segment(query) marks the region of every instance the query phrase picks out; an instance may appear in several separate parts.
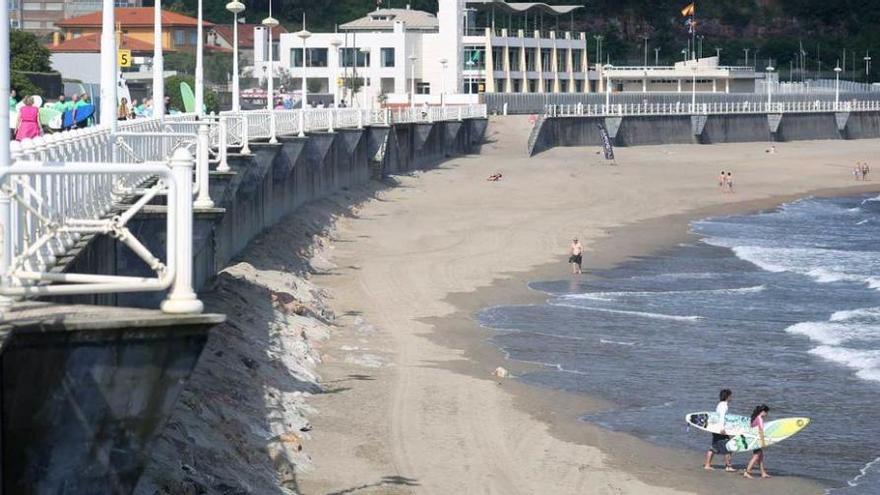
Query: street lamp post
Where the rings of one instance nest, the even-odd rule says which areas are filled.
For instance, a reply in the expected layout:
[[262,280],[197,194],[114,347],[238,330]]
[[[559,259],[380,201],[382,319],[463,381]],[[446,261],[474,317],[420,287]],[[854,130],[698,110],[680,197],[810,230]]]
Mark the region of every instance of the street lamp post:
[[154,48],[152,70],[153,68],[153,116],[158,117],[160,121],[164,120],[165,107],[164,102],[164,66],[162,41],[161,0],[155,0],[154,5]]
[[695,63],[691,66],[692,72],[692,93],[691,110],[692,114],[696,112],[696,75],[698,68],[697,64]]
[[869,82],[870,78],[870,64],[872,59],[869,55],[867,51],[866,50],[866,55],[863,59],[865,62],[865,79],[866,83]]
[[768,113],[772,104],[772,74],[775,69],[771,64],[766,69],[767,75],[766,80],[767,84],[768,104]]
[[267,83],[267,108],[269,111],[270,136],[269,143],[277,143],[274,106],[274,75],[273,52],[273,28],[279,26],[279,21],[272,17],[271,11],[272,9],[272,4],[270,0],[269,5],[269,16],[262,21],[262,25],[266,27],[268,31],[268,60]]
[[655,49],[654,47],[655,55],[655,66],[659,66],[659,53],[661,49],[660,47],[656,47]]
[[842,70],[838,61],[838,65],[834,69],[835,74],[836,78],[835,91],[835,111],[839,111],[840,81],[840,74]]
[[197,27],[197,46],[196,50],[195,85],[194,91],[196,111],[197,116],[202,116],[204,113],[204,81],[203,56],[204,46],[203,23],[203,0],[198,0]]
[[748,57],[750,49],[749,48],[745,48],[743,49],[745,56],[745,61],[744,66],[748,66],[749,65],[748,61]]
[[643,66],[647,67],[648,53],[648,42],[650,38],[646,35],[644,37],[643,35],[644,45],[644,64]]
[[369,57],[370,49],[367,47],[362,46],[357,49],[359,54],[363,55],[365,65],[362,78],[363,82],[362,88],[363,88],[364,105],[368,110],[372,111],[373,107],[373,97],[370,77],[371,73],[371,61]]
[[305,137],[305,114],[308,103],[307,74],[307,55],[306,40],[312,35],[309,31],[305,29],[305,18],[303,15],[303,29],[296,33],[296,36],[302,40],[302,74],[301,93],[302,97],[301,102],[301,110],[299,115],[300,125],[298,137]]
[[418,58],[414,55],[410,55],[408,58],[410,62],[411,82],[410,103],[411,108],[414,108],[415,104],[415,63]]
[[116,93],[117,83],[117,51],[115,35],[115,16],[113,0],[103,0],[100,64],[100,108],[100,123],[109,126],[112,132],[116,132],[117,124],[117,97]]
[[339,69],[340,65],[339,60],[339,48],[342,44],[342,41],[338,39],[333,39],[330,44],[333,48],[334,58],[335,56],[334,77],[333,84],[335,85],[334,87],[333,94],[334,108],[339,108]]
[[447,59],[444,58],[439,61],[441,65],[442,69],[441,86],[441,107],[445,107],[445,85],[446,71],[448,63]]
[[611,92],[610,81],[610,70],[614,67],[610,64],[603,65],[605,80],[606,78],[605,87],[606,99],[605,106],[605,114],[609,113],[610,107],[610,96]]
[[245,10],[245,4],[235,0],[226,4],[226,9],[234,15],[233,34],[233,67],[232,90],[232,112],[240,112],[240,84],[238,34],[238,15]]

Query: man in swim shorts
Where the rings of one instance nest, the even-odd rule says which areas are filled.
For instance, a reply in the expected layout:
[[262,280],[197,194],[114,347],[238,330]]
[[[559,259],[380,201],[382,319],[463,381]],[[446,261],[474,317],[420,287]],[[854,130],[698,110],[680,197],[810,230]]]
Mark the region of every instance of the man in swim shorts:
[[570,249],[570,253],[569,262],[572,266],[572,274],[582,274],[582,257],[584,249],[581,243],[580,243],[576,237],[572,242]]
[[728,389],[722,389],[719,394],[719,401],[716,407],[716,413],[721,419],[722,428],[720,434],[713,433],[711,446],[707,452],[704,467],[707,470],[713,470],[711,463],[715,454],[721,454],[725,455],[725,471],[731,472],[735,471],[731,463],[731,456],[726,447],[726,443],[730,440],[730,436],[726,434],[724,427],[725,424],[724,419],[728,412],[729,402],[732,397],[732,391]]

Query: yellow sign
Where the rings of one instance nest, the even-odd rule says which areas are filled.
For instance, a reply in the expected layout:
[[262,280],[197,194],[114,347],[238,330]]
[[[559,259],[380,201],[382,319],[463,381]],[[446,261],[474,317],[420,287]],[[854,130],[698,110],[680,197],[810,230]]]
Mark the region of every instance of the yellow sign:
[[343,87],[344,85],[344,79],[340,77],[338,78],[337,79],[337,86],[339,87]]
[[117,55],[117,63],[119,67],[132,67],[132,61],[131,50],[118,50]]

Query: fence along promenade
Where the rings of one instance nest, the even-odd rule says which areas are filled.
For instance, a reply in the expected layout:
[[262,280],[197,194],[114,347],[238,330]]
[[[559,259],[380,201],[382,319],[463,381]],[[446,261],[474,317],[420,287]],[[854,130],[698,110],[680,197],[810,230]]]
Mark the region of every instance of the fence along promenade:
[[880,111],[880,99],[864,101],[827,101],[819,100],[809,101],[755,102],[751,101],[711,102],[693,104],[680,102],[670,103],[639,103],[599,104],[577,104],[545,105],[543,114],[548,117],[598,116],[603,117],[673,115],[706,115],[808,113],[857,112]]
[[[213,206],[208,187],[209,170],[228,171],[227,153],[230,148],[249,155],[251,141],[276,141],[279,136],[302,135],[307,132],[331,132],[335,129],[486,118],[486,105],[459,106],[371,110],[363,109],[320,109],[228,112],[199,118],[194,114],[180,114],[118,123],[117,133],[104,126],[67,131],[11,144],[11,167],[0,168],[0,205],[8,203],[8,217],[0,219],[3,228],[0,255],[0,312],[10,307],[16,300],[44,296],[170,290],[161,307],[166,313],[198,313],[203,309],[192,288],[193,211]],[[88,235],[110,235],[133,252],[153,270],[154,277],[62,273],[56,269],[58,261]],[[166,196],[166,246],[165,261],[152,252],[127,228],[130,221],[158,196]]]

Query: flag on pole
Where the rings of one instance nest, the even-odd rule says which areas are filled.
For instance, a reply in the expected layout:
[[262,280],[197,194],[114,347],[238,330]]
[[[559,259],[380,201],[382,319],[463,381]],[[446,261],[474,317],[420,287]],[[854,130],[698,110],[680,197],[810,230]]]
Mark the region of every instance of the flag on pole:
[[694,16],[695,14],[695,3],[692,2],[681,10],[681,13],[683,17]]
[[688,18],[685,22],[685,26],[687,27],[688,31],[689,34],[693,34],[695,31],[697,22],[692,18]]

